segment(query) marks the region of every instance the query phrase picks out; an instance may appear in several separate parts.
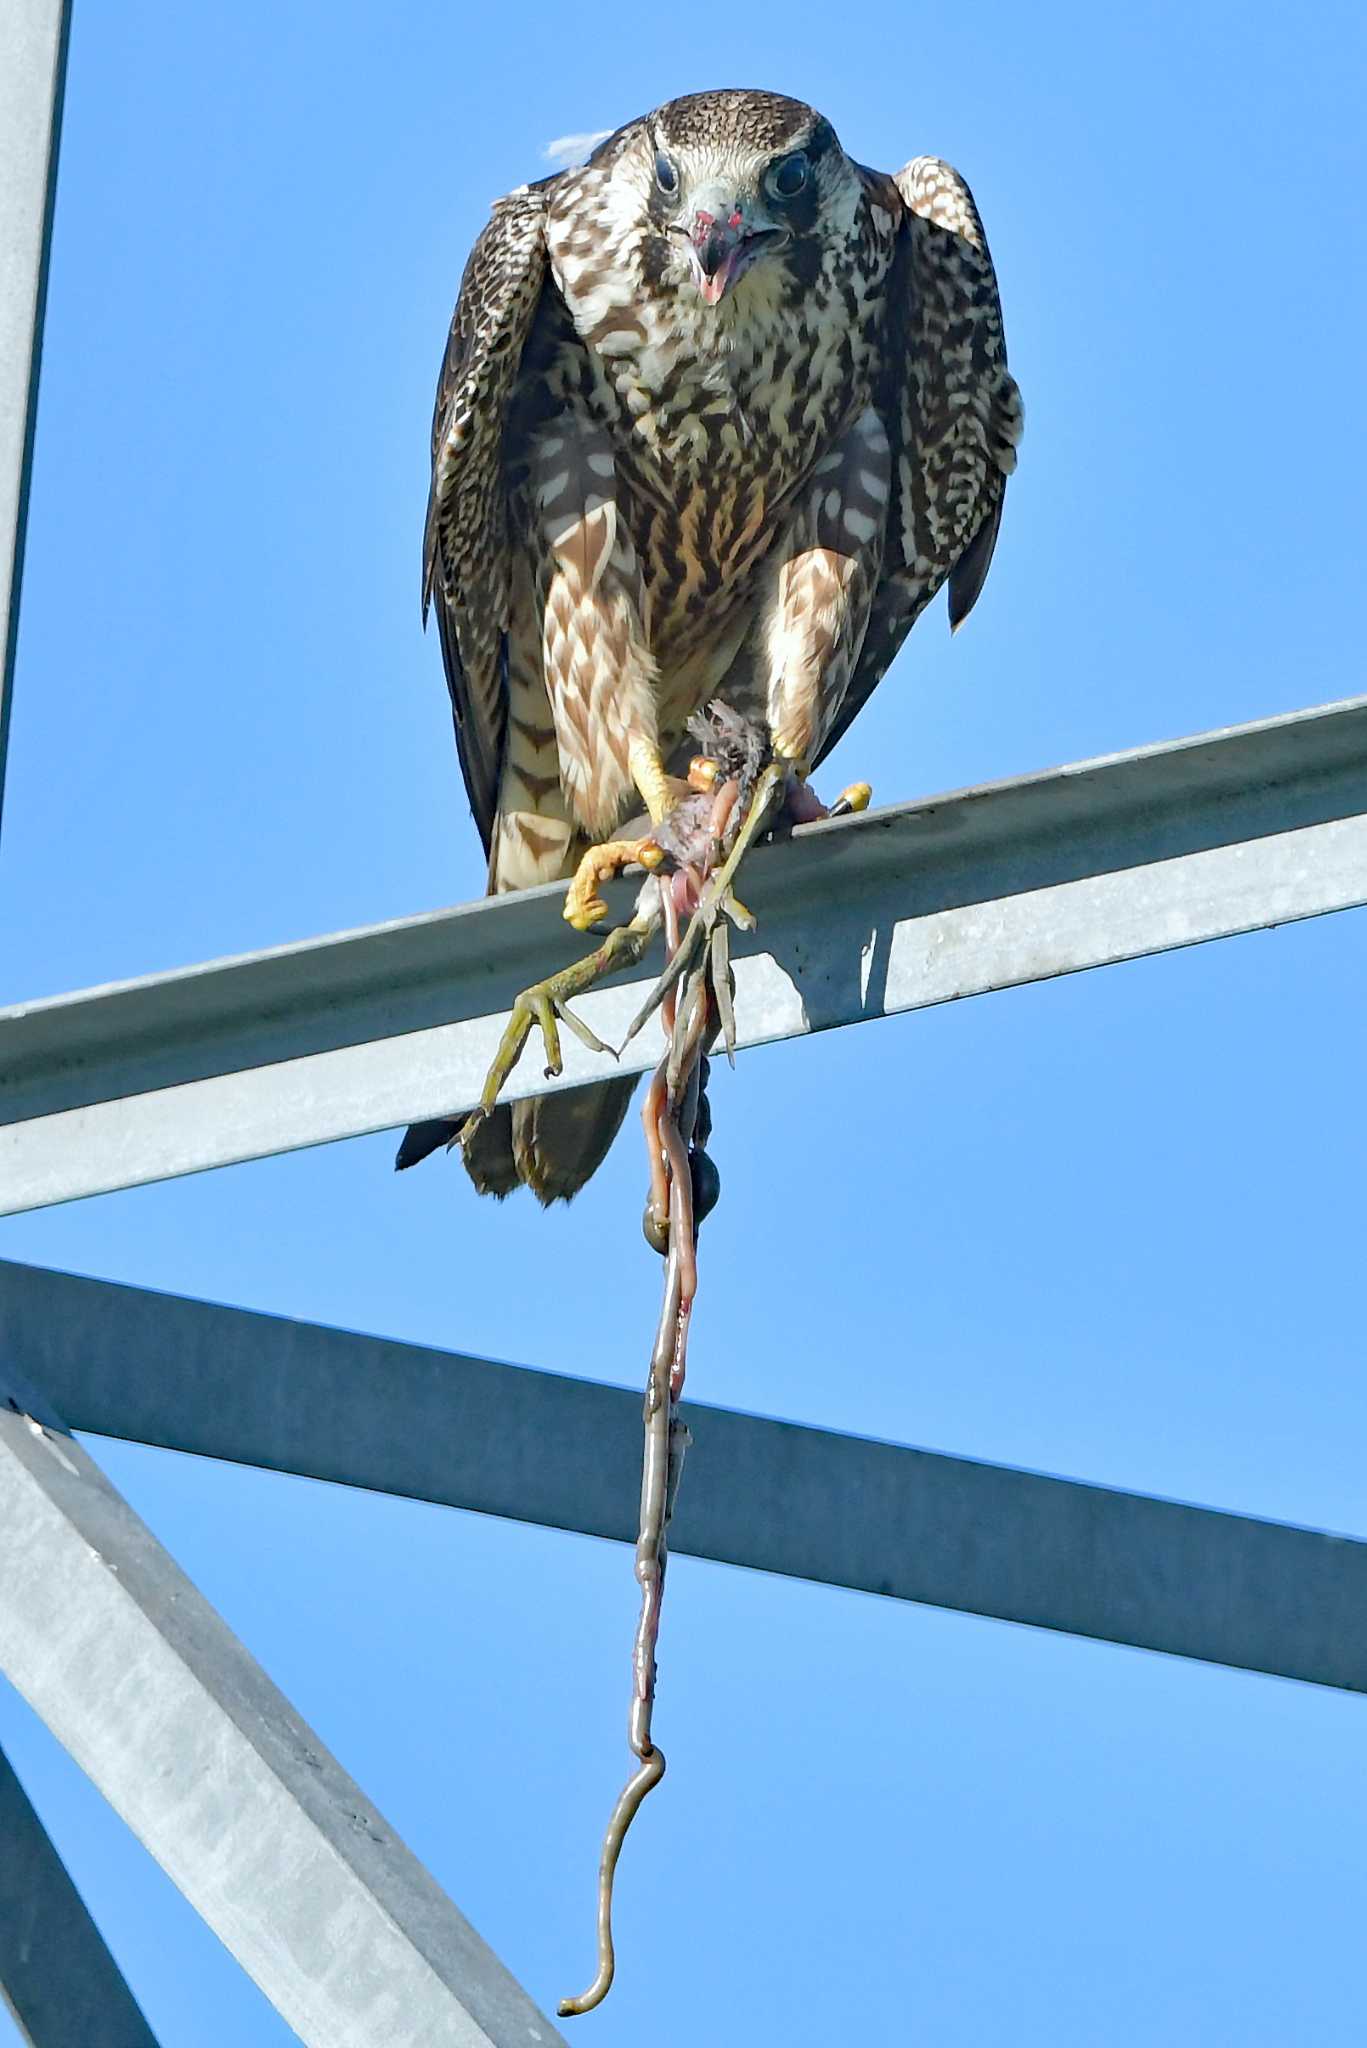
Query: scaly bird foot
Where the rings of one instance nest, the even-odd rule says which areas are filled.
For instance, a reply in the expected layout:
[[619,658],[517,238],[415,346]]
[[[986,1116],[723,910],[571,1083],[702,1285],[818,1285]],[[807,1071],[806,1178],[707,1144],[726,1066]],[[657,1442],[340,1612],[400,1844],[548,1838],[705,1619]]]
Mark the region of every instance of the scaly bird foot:
[[662,865],[665,855],[653,838],[647,835],[637,839],[612,840],[589,848],[583,856],[567,893],[562,916],[581,933],[608,917],[608,906],[598,893],[601,884],[615,877],[633,862],[653,872]]

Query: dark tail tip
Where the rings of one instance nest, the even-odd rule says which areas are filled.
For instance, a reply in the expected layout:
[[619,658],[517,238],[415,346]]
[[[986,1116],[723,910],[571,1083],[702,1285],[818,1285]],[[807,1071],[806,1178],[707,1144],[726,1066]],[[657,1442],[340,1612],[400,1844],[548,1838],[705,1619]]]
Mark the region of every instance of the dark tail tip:
[[398,1149],[395,1160],[395,1171],[403,1171],[419,1163],[437,1150],[454,1142],[462,1126],[463,1119],[440,1118],[423,1121],[409,1126]]

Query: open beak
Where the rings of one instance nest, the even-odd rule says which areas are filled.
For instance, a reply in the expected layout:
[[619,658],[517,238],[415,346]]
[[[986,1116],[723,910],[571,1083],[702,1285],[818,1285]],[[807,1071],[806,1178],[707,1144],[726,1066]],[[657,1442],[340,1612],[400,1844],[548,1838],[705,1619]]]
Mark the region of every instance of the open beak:
[[695,281],[706,304],[716,306],[746,265],[743,259],[746,237],[742,212],[737,208],[720,220],[706,209],[696,213],[690,231],[690,244]]
[[695,283],[706,305],[715,307],[764,248],[786,238],[779,230],[751,225],[739,204],[719,202],[714,212],[705,202],[696,210],[687,231]]

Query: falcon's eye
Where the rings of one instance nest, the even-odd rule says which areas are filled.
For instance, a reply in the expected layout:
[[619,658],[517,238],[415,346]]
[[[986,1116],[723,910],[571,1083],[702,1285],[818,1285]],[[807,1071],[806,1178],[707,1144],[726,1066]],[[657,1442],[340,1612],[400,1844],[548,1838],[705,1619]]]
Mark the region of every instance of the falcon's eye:
[[806,156],[799,151],[782,159],[769,168],[765,182],[771,196],[779,200],[792,200],[802,191],[808,180],[810,166]]
[[661,151],[656,154],[655,165],[655,174],[657,183],[662,193],[671,196],[677,192],[679,184],[678,170],[665,152]]

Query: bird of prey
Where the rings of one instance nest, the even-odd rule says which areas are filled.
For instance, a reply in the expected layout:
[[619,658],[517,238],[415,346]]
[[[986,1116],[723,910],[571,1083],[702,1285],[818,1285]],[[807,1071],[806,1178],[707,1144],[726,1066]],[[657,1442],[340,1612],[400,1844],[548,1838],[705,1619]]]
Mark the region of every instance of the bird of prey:
[[[987,242],[968,185],[942,160],[919,156],[894,176],[860,166],[813,107],[767,91],[715,90],[676,99],[606,137],[586,161],[498,200],[466,266],[437,391],[423,575],[424,613],[435,608],[466,789],[489,859],[491,893],[569,878],[565,916],[581,930],[605,915],[598,885],[643,850],[643,837],[618,837],[633,813],[659,824],[680,793],[689,718],[717,697],[767,728],[776,755],[805,777],[847,730],[928,602],[946,581],[951,628],[967,617],[988,574],[1022,422]],[[471,1134],[464,1160],[479,1189],[501,1195],[525,1183],[545,1202],[576,1193],[601,1161],[624,1113],[632,1082],[615,1080],[501,1108]],[[408,1165],[460,1128],[442,1121],[412,1127],[399,1158]]]

